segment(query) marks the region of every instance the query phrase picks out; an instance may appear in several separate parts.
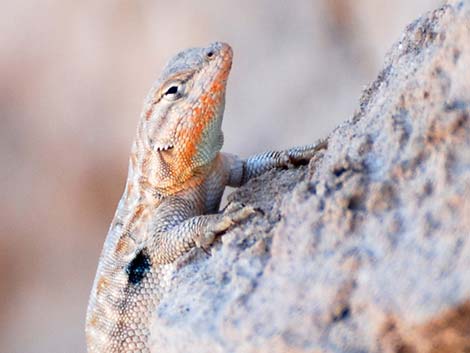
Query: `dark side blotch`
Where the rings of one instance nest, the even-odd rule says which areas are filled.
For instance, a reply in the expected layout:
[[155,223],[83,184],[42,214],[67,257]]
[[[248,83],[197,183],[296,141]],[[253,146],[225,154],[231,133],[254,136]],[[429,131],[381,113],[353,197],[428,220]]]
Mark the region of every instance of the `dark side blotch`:
[[126,273],[128,274],[128,280],[130,284],[136,285],[140,283],[144,277],[146,273],[150,272],[151,263],[150,258],[147,253],[145,249],[143,249],[138,252],[133,260],[129,264],[126,269]]

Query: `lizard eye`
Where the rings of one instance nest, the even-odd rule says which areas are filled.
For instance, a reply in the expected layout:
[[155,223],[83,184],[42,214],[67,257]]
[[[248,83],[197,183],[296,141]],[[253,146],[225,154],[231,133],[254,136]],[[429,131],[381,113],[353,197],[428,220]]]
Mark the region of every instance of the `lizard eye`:
[[163,97],[171,101],[179,99],[182,95],[183,88],[184,88],[182,83],[176,82],[171,84],[164,90]]
[[178,91],[178,87],[176,86],[171,86],[170,89],[169,87],[165,93],[165,95],[176,94]]

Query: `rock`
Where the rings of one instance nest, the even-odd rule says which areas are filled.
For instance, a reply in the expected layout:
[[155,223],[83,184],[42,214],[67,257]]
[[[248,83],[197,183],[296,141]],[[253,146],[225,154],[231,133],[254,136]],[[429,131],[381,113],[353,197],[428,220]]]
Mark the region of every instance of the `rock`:
[[154,352],[417,352],[468,352],[470,348],[470,1],[454,1],[417,20],[407,27],[400,40],[394,45],[378,78],[364,92],[358,111],[351,120],[337,127],[328,138],[328,148],[317,155],[306,168],[272,171],[252,181],[232,194],[229,199],[258,207],[264,211],[228,233],[213,247],[210,258],[202,252],[193,253],[175,274],[173,290],[164,298],[155,315],[152,338]]

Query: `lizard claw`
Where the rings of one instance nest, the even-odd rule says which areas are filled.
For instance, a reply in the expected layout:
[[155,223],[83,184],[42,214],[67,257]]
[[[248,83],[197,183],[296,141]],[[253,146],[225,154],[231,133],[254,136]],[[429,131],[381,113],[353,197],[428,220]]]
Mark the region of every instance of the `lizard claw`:
[[308,163],[315,155],[319,150],[326,149],[328,146],[328,140],[323,140],[316,144],[293,148],[286,151],[288,155],[289,161],[289,165],[304,165]]
[[255,212],[260,214],[262,216],[266,215],[265,214],[264,210],[258,207],[255,207],[253,208]]
[[216,235],[213,231],[206,231],[198,236],[195,240],[195,243],[197,247],[203,249],[208,255],[209,253],[208,249],[209,249],[211,244],[214,242]]
[[221,216],[221,218],[208,225],[208,229],[195,239],[196,246],[206,251],[214,241],[217,236],[223,234],[231,227],[236,224],[238,224],[252,215],[256,213],[264,214],[262,210],[249,206],[245,206],[244,204],[237,202],[233,202],[226,207],[224,212]]
[[228,217],[230,220],[232,224],[239,223],[244,220],[250,217],[250,216],[259,212],[258,209],[255,208],[251,206],[246,206],[240,203],[232,203],[230,208],[227,208],[226,212],[224,212],[224,218]]
[[234,201],[236,202],[230,202],[223,210],[223,212],[224,214],[231,213],[235,212],[245,207],[245,206],[243,203]]
[[209,256],[211,255],[208,249],[208,248],[201,246],[200,247],[204,252],[205,254]]

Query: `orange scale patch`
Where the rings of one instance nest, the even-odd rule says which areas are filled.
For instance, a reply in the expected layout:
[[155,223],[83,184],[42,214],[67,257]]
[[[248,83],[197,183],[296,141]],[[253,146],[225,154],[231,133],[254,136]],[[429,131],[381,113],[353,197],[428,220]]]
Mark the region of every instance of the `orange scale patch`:
[[130,221],[130,225],[134,224],[140,217],[144,211],[145,210],[145,206],[143,204],[139,204],[136,208],[134,213]]
[[98,281],[97,286],[97,295],[101,295],[99,294],[108,287],[109,283],[109,281],[103,276],[102,275]]
[[151,114],[152,116],[153,109],[148,109],[145,114],[145,117],[147,121],[150,120]]
[[129,244],[127,240],[123,237],[121,237],[118,242],[116,246],[116,252],[120,254],[121,253],[127,253],[128,251],[128,246]]
[[98,317],[97,315],[93,315],[90,320],[88,324],[88,325],[92,327],[96,327],[98,323]]

